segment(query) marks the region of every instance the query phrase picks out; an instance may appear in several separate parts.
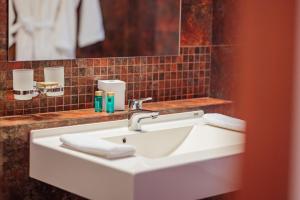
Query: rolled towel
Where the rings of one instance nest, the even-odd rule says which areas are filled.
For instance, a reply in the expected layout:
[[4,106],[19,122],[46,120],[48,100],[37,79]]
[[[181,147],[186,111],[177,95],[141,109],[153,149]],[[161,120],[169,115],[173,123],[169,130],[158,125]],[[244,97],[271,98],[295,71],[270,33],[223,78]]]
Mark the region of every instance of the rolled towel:
[[110,159],[121,158],[125,157],[132,156],[134,155],[136,150],[133,146],[125,144],[118,144],[103,140],[95,138],[91,136],[80,134],[67,134],[60,136],[60,141],[65,145],[75,150],[77,150],[82,152],[91,154],[96,155]]
[[235,118],[220,114],[214,113],[207,113],[209,114],[204,114],[203,117],[204,121],[206,124],[218,127],[236,131],[241,132],[245,132],[246,122],[243,120]]

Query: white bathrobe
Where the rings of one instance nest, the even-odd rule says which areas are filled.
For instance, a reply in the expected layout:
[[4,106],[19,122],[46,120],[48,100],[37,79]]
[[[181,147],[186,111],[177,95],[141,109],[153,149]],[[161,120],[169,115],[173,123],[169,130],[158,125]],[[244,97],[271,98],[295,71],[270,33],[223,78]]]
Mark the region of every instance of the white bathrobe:
[[[14,24],[11,23],[15,20],[14,12],[10,11],[9,24],[9,37],[10,35],[9,43],[10,47],[15,41],[16,45],[16,60],[41,60],[64,59],[74,59],[76,55],[77,38],[79,47],[84,47],[104,40],[105,37],[101,9],[99,4],[99,0],[82,0],[79,20],[79,33],[77,36],[77,11],[80,1],[81,0],[10,0],[9,10],[13,10],[13,5],[18,15],[18,21]],[[11,36],[16,32],[15,39]]]

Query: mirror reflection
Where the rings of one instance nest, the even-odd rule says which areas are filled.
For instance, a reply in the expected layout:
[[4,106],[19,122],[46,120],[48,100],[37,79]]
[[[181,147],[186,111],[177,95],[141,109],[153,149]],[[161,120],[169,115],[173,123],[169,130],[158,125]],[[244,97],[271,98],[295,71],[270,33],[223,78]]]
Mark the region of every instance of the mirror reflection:
[[8,60],[13,61],[36,60],[51,60],[98,57],[117,57],[161,55],[174,55],[178,54],[179,48],[180,0],[42,0],[9,0],[9,31]]

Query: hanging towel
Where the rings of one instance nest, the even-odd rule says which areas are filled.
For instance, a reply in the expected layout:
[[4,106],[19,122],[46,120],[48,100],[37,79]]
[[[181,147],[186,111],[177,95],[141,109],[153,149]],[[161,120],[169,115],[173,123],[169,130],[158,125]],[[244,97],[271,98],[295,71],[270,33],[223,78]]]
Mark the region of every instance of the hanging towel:
[[[9,48],[15,43],[16,45],[16,61],[36,60],[71,59],[76,58],[76,48],[78,43],[79,47],[84,47],[93,44],[97,42],[104,41],[105,35],[102,12],[100,2],[99,0],[25,0],[9,0]],[[81,1],[79,21],[77,24],[78,8]],[[79,24],[79,29],[76,25]]]
[[125,144],[117,144],[107,141],[95,138],[91,136],[80,134],[65,134],[60,137],[60,141],[65,145],[75,150],[77,150],[86,153],[101,156],[110,159],[121,158],[131,156],[133,156],[136,150],[133,146]]
[[105,34],[101,6],[99,0],[88,0],[90,1],[83,0],[81,6],[80,18],[79,25],[79,37],[78,41],[79,47],[85,47],[89,45],[97,43],[105,40]]
[[[105,39],[105,33],[102,14],[101,5],[99,0],[61,0],[59,12],[57,16],[54,33],[54,44],[56,48],[57,52],[56,57],[60,56],[64,59],[74,59],[76,56],[76,52],[77,40],[79,47],[85,47],[92,44],[106,40]],[[79,21],[78,36],[77,35],[77,11],[81,1]]]
[[218,127],[236,131],[240,132],[244,132],[245,131],[246,123],[245,121],[235,118],[220,114],[216,113],[207,113],[209,114],[204,114],[203,117],[204,121],[206,124]]

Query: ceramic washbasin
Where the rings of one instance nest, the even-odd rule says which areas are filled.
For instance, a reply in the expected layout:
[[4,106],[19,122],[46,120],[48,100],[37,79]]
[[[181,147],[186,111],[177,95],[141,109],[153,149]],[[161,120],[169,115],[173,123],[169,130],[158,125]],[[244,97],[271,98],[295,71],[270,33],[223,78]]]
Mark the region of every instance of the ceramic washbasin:
[[[243,150],[244,134],[206,125],[201,117],[202,111],[163,115],[155,120],[145,120],[142,126],[143,132],[128,131],[126,120],[48,129],[35,130],[31,132],[30,153],[30,176],[34,178],[89,199],[121,200],[180,200],[185,199],[189,200],[200,199],[220,194],[234,191],[239,189],[239,177],[240,161]],[[117,143],[126,143],[135,146],[137,150],[135,156],[114,160],[109,160],[63,147],[59,139],[62,134],[79,134],[77,133],[90,135],[97,139],[102,139]]]
[[163,130],[150,132],[146,132],[146,131],[132,135],[124,135],[115,137],[105,138],[105,140],[116,143],[120,144],[124,143],[132,145],[136,148],[136,155],[140,155],[149,158],[155,158],[164,157],[169,155],[173,152],[181,145],[192,130],[193,126],[189,126],[187,127],[183,127]]

